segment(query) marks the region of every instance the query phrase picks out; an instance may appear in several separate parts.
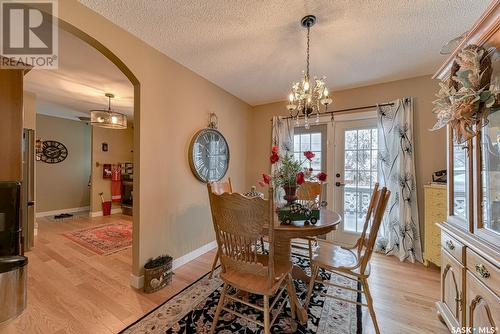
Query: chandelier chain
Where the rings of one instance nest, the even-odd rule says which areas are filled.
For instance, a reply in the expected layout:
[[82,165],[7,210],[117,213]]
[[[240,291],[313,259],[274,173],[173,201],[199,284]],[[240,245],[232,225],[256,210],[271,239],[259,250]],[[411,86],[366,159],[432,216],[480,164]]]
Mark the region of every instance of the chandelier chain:
[[310,27],[308,24],[307,29],[307,48],[306,65],[306,73],[307,79],[309,79],[309,75],[310,59]]

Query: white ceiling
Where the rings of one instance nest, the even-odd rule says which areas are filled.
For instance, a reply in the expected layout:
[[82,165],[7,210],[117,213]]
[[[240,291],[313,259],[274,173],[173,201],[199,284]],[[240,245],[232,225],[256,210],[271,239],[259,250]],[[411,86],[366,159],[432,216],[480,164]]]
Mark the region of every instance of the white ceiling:
[[90,117],[90,109],[107,109],[108,99],[103,95],[107,92],[115,94],[116,98],[112,100],[112,109],[126,114],[131,118],[133,117],[133,86],[121,71],[110,61],[98,51],[72,35],[59,29],[59,68],[55,70],[32,70],[25,76],[24,89],[37,94],[37,113],[67,118],[75,119],[79,116]]
[[298,23],[305,14],[315,14],[319,22],[312,28],[311,75],[326,75],[330,89],[337,90],[395,80],[433,73],[444,58],[438,52],[444,43],[466,31],[479,17],[489,4],[489,0],[300,0],[213,0],[209,1],[189,0],[78,0],[84,4],[182,64],[252,105],[285,99],[292,81],[299,80],[305,65],[305,31]]

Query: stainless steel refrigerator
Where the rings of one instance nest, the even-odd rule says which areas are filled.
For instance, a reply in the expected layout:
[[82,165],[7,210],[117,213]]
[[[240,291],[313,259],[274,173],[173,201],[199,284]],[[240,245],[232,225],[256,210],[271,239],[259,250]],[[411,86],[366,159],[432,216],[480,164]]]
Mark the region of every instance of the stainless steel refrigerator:
[[34,192],[35,188],[34,184],[35,170],[34,172],[35,162],[35,132],[31,129],[24,129],[23,134],[23,179],[21,185],[21,210],[23,246],[24,250],[30,250],[34,245],[35,215],[35,197]]

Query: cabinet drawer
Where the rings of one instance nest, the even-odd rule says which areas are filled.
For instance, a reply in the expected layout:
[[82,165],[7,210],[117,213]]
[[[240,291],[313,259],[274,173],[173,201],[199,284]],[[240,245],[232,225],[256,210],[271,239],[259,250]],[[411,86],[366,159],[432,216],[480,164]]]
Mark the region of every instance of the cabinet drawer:
[[466,266],[469,271],[478,279],[483,283],[496,294],[500,296],[500,271],[498,267],[486,260],[469,248],[466,251]]
[[497,296],[482,283],[469,271],[467,271],[466,282],[466,290],[467,294],[466,301],[466,327],[473,328],[479,328],[479,333],[496,333],[496,330],[491,330],[498,325],[498,319],[500,319],[500,298]]
[[458,241],[445,232],[444,231],[441,235],[441,244],[442,248],[449,252],[452,256],[462,264],[463,264],[464,260],[464,248],[463,244]]

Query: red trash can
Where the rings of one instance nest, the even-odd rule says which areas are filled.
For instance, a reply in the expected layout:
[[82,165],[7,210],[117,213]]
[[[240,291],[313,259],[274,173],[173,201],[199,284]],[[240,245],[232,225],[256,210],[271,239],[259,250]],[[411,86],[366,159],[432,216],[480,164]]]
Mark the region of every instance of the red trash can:
[[111,210],[112,202],[110,201],[104,201],[106,202],[102,202],[102,206],[103,216],[106,216],[111,214]]

